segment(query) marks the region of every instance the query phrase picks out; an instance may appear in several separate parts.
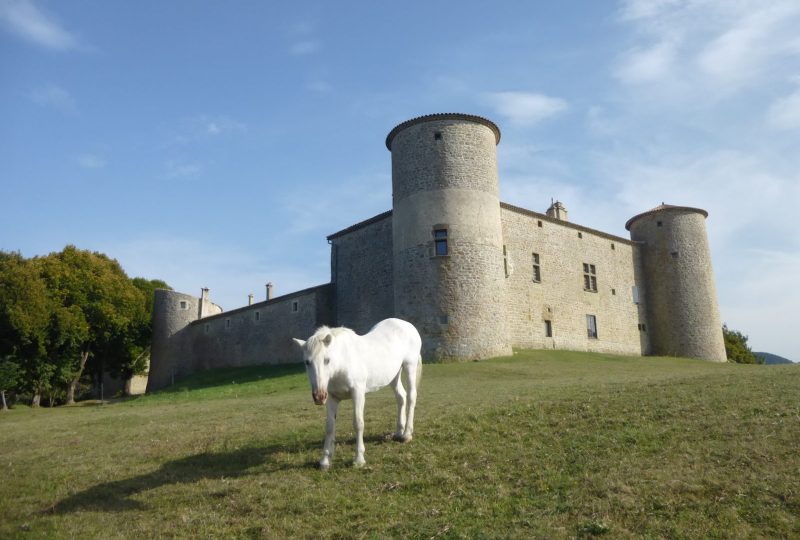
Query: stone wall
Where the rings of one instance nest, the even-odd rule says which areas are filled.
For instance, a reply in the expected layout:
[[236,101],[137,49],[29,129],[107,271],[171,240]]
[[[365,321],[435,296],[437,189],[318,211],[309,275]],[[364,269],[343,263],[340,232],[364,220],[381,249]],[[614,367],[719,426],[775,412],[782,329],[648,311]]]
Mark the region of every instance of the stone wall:
[[[193,321],[171,333],[162,332],[155,336],[157,324],[154,315],[154,335],[148,391],[168,386],[176,379],[198,371],[215,368],[298,362],[302,360],[300,353],[290,339],[294,337],[305,339],[321,324],[331,324],[333,316],[330,285],[323,285]],[[166,290],[167,294],[156,295],[156,304],[161,313],[174,311],[172,305],[164,305],[171,300],[181,301],[186,295]],[[189,296],[194,302],[194,307],[198,306],[197,299]]]
[[[649,333],[644,302],[639,246],[630,241],[509,205],[502,204],[502,220],[508,268],[507,286],[508,317],[513,345],[521,347],[565,349],[640,355],[649,353]],[[597,292],[584,290],[584,264],[594,265]],[[589,338],[586,315],[595,315],[598,338]],[[533,252],[539,255],[540,283],[533,280]],[[551,321],[552,337],[546,337],[546,320]],[[639,304],[635,303],[633,287],[639,288]]]
[[360,334],[366,333],[373,325],[382,320],[394,316],[394,298],[392,240],[392,212],[387,212],[328,237],[331,244],[331,278],[335,299],[335,325],[348,327]]

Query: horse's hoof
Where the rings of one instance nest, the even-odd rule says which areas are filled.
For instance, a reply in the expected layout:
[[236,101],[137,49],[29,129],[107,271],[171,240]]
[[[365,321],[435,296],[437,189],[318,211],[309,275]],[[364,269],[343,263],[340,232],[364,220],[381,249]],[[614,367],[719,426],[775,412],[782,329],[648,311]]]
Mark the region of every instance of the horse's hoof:
[[364,466],[366,462],[365,461],[363,458],[361,460],[357,459],[353,462],[353,466],[356,468],[360,468]]
[[407,443],[411,441],[412,439],[412,435],[408,435],[404,434],[399,435],[395,434],[394,437],[393,437],[395,441],[403,443]]
[[329,469],[330,467],[330,463],[323,462],[319,462],[318,464],[318,468],[323,471],[325,471]]

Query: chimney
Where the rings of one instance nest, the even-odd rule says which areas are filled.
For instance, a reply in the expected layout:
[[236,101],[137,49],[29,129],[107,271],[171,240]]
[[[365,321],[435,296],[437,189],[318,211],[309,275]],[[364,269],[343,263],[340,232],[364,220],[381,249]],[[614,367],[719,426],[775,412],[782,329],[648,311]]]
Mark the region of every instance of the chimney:
[[250,293],[249,295],[248,293],[248,306],[252,305],[254,300],[254,294]]
[[567,211],[564,205],[559,201],[553,201],[551,198],[551,204],[546,213],[547,216],[552,218],[564,221],[568,221],[568,217]]
[[269,281],[266,285],[266,300],[271,300],[273,297],[273,283]]
[[199,300],[198,311],[198,318],[202,318],[206,315],[207,309],[209,302],[209,288],[205,287],[201,289],[201,295]]

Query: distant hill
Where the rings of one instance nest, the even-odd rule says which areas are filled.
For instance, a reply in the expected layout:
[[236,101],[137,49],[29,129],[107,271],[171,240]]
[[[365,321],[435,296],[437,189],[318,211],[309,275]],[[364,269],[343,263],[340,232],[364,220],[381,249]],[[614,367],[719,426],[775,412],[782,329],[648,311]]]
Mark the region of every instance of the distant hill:
[[763,352],[754,352],[755,356],[762,357],[765,359],[765,364],[792,364],[793,362],[788,359],[774,354]]

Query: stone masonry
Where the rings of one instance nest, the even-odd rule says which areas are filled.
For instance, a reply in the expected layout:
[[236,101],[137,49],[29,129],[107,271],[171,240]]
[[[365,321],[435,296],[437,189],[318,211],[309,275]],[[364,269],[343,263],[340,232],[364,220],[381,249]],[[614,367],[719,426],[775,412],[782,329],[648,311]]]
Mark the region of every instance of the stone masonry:
[[321,324],[349,326],[361,334],[383,318],[397,316],[415,324],[423,337],[424,359],[475,359],[511,353],[511,347],[548,348],[632,354],[680,355],[714,361],[726,361],[705,223],[707,213],[701,209],[664,204],[631,218],[626,225],[632,239],[622,238],[567,221],[567,208],[556,200],[544,214],[500,202],[496,150],[501,134],[494,122],[472,115],[448,113],[419,117],[398,125],[387,135],[386,144],[392,155],[393,209],[328,236],[331,247],[331,283],[225,312],[209,301],[206,288],[199,298],[173,291],[156,291],[153,320],[153,341],[148,391],[167,386],[178,376],[215,367],[300,361],[290,337],[307,337]]

